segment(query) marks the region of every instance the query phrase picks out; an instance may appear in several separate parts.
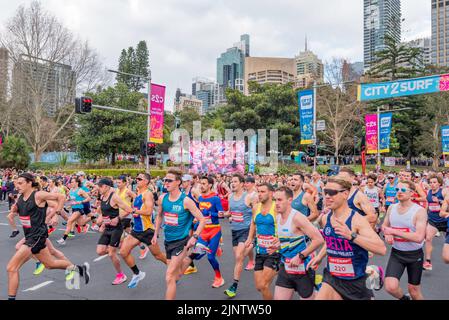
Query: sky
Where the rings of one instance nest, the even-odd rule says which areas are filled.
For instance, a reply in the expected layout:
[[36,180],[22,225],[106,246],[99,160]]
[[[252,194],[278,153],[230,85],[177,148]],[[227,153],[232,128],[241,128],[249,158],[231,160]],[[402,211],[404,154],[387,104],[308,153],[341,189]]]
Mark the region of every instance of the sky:
[[[345,58],[352,62],[363,61],[363,0],[162,0],[41,0],[43,7],[51,12],[70,30],[84,40],[88,40],[91,46],[96,50],[107,69],[116,69],[121,49],[136,45],[141,40],[147,40],[150,53],[150,64],[154,83],[167,85],[166,108],[172,111],[175,92],[178,87],[185,93],[191,93],[191,80],[197,76],[216,79],[216,60],[219,56],[240,39],[240,35],[247,33],[251,38],[251,56],[260,57],[288,57],[292,58],[304,49],[305,36],[307,35],[310,50],[314,51],[323,61],[331,61],[334,57]],[[410,40],[421,37],[431,37],[431,0],[402,0],[402,15],[405,20],[402,27],[402,40]],[[19,5],[28,5],[32,0],[0,0],[0,32],[8,20],[14,15]]]

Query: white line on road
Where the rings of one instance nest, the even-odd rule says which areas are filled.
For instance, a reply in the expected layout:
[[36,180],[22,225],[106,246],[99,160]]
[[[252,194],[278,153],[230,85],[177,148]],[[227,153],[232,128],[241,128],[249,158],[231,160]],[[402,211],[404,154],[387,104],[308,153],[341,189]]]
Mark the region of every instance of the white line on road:
[[28,289],[24,290],[23,292],[35,291],[48,285],[54,282],[55,281],[47,281],[45,282]]
[[4,223],[0,223],[0,225],[5,226],[9,226],[9,224]]
[[8,211],[3,211],[5,212],[0,212],[0,214],[5,214],[10,212]]
[[93,260],[94,262],[98,262],[108,257],[108,255],[103,255],[105,256],[101,256]]

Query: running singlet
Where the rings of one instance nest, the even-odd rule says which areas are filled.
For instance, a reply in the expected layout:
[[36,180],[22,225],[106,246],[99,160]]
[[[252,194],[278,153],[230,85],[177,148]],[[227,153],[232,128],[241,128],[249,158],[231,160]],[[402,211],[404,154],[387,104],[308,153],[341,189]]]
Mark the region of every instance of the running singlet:
[[[429,191],[427,196],[428,206],[428,216],[429,220],[435,223],[443,223],[448,221],[448,219],[440,217],[441,205],[443,204],[444,198],[441,187],[436,194],[432,194],[432,190]],[[432,198],[437,198],[437,201],[433,201],[435,200]]]
[[396,190],[397,186],[397,182],[395,182],[393,186],[389,183],[387,185],[385,190],[386,204],[388,206],[389,206],[398,202],[397,197],[397,192]]
[[370,202],[373,206],[375,208],[379,208],[380,204],[379,199],[379,191],[377,187],[375,187],[371,189],[367,187],[364,188],[364,193],[368,198]]
[[364,216],[366,216],[366,213],[362,210],[357,207],[354,202],[355,198],[359,191],[358,188],[354,193],[348,200],[348,204],[349,208],[355,211],[361,215]]
[[[153,216],[149,215],[140,215],[136,213],[136,214],[133,215],[134,221],[134,225],[133,230],[136,232],[144,232],[150,229],[154,230],[155,229],[151,217]],[[146,209],[146,207],[143,200],[143,195],[150,191],[146,191],[143,193],[138,195],[135,199],[133,204],[133,208],[137,210],[142,210]]]
[[245,201],[247,194],[245,191],[239,200],[234,200],[234,194],[232,194],[229,201],[230,211],[232,219],[231,224],[231,231],[238,231],[248,229],[250,228],[252,215],[252,209],[246,205]]
[[220,227],[219,217],[218,216],[218,212],[223,211],[222,205],[219,197],[212,193],[210,195],[206,196],[201,195],[199,198],[199,208],[203,215],[206,219],[206,228]]
[[[366,268],[368,261],[368,251],[351,241],[344,238],[337,234],[331,223],[331,219],[333,212],[328,215],[326,224],[322,232],[326,242],[327,252],[327,268],[331,275],[334,277],[345,280],[353,280],[358,279],[366,275]],[[357,211],[353,209],[346,223],[346,224],[351,231],[352,228],[352,220]]]
[[310,260],[309,256],[304,262],[304,263],[295,268],[288,267],[287,265],[290,261],[294,257],[305,250],[307,246],[307,239],[305,235],[300,236],[295,234],[292,229],[292,222],[296,214],[302,214],[294,209],[292,209],[285,224],[281,224],[281,215],[277,215],[278,236],[281,244],[281,248],[279,252],[281,255],[281,261],[284,263],[286,272],[289,274],[306,274],[306,267]]
[[[398,209],[399,204],[395,204],[391,206],[390,223],[391,228],[408,233],[412,233],[416,232],[416,228],[413,222],[416,215],[419,209],[423,209],[419,205],[413,204],[411,208],[404,214],[399,214]],[[424,246],[424,241],[421,243],[412,242],[403,238],[398,237],[394,237],[394,241],[393,246],[396,250],[405,251],[415,251],[420,249]]]
[[[78,189],[72,190],[71,189],[69,194],[71,202],[78,202],[82,202],[85,198],[79,195],[79,190],[80,192],[81,188],[76,188]],[[80,204],[72,205],[72,209],[79,209],[83,209],[83,204],[81,203]]]
[[187,196],[182,192],[179,199],[173,202],[169,200],[169,193],[164,198],[162,204],[162,209],[164,216],[165,227],[164,229],[166,242],[172,242],[184,239],[189,235],[190,230],[194,218],[192,214],[184,208],[184,200]]
[[321,185],[322,181],[320,180],[317,181],[319,182],[314,183],[312,179],[311,182],[311,183],[317,190],[319,198],[321,199],[323,198],[322,194],[322,190]]
[[114,229],[121,228],[121,224],[119,223],[115,226],[111,226],[111,221],[119,216],[119,209],[113,208],[110,203],[111,200],[114,194],[113,192],[106,201],[102,199],[101,202],[101,211],[103,219],[103,223],[104,223],[107,229]]
[[254,222],[256,226],[256,253],[262,255],[268,254],[268,248],[270,248],[277,237],[277,222],[275,210],[275,202],[273,201],[272,205],[269,212],[265,216],[261,211],[262,204],[259,204],[258,208],[257,213],[254,217]]
[[291,205],[293,209],[297,210],[298,211],[307,217],[311,216],[310,215],[310,209],[306,206],[303,204],[303,200],[305,193],[303,190],[298,197],[293,200]]
[[18,209],[20,221],[22,225],[24,233],[26,239],[35,239],[43,237],[47,238],[48,234],[47,227],[45,223],[46,217],[47,204],[42,208],[38,207],[35,201],[35,197],[36,191],[33,191],[27,201],[23,200],[23,195],[20,196],[17,202]]
[[[126,188],[125,187],[123,191],[121,191],[118,189],[116,189],[117,194],[125,204],[131,207],[131,198],[127,196],[127,193],[128,189]],[[132,218],[132,213],[125,217],[128,218]],[[119,209],[120,214],[124,213],[123,212],[123,209]]]

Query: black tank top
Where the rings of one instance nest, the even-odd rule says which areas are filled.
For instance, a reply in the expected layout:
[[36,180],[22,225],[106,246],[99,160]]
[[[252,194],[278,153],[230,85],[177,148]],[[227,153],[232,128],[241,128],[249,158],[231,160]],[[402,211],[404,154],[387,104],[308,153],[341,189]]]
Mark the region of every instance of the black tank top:
[[23,199],[23,195],[20,196],[17,202],[18,212],[19,210],[19,216],[24,232],[26,239],[36,239],[42,237],[48,238],[48,234],[47,227],[45,223],[46,218],[47,204],[42,208],[37,206],[35,201],[35,197],[36,191],[34,191],[26,201]]
[[102,197],[101,202],[101,210],[103,218],[103,220],[107,228],[117,228],[121,226],[120,222],[116,227],[110,226],[111,221],[119,216],[119,208],[113,208],[110,203],[111,199],[114,194],[113,192],[105,202]]

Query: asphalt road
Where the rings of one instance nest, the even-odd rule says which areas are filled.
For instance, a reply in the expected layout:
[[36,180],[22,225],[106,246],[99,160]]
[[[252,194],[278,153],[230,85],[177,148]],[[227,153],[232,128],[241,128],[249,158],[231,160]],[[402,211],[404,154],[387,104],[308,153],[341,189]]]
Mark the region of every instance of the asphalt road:
[[[23,266],[20,273],[20,286],[17,298],[24,300],[157,300],[164,299],[165,289],[165,266],[156,260],[149,254],[145,260],[136,259],[138,267],[146,273],[146,278],[134,289],[128,289],[125,283],[117,287],[111,284],[115,276],[115,272],[108,257],[99,260],[96,254],[96,245],[100,235],[94,232],[78,235],[74,238],[68,240],[66,246],[60,247],[55,241],[63,235],[63,230],[58,230],[49,237],[56,247],[61,249],[72,262],[80,264],[86,261],[91,264],[91,282],[86,286],[81,284],[80,289],[67,289],[64,277],[64,271],[54,270],[46,270],[39,276],[33,276],[34,261],[30,261]],[[231,244],[231,235],[229,224],[223,223],[224,254],[219,260],[223,276],[227,282],[224,287],[217,289],[211,287],[214,275],[212,270],[206,258],[196,263],[199,270],[197,274],[189,275],[182,278],[178,286],[177,298],[185,300],[228,300],[223,291],[232,283],[234,261]],[[424,271],[422,285],[423,293],[426,299],[443,300],[449,299],[449,267],[442,262],[441,253],[444,240],[443,236],[434,241],[433,272]],[[14,239],[9,238],[11,231],[7,223],[6,217],[7,205],[0,202],[0,299],[7,299],[7,279],[6,266],[14,251],[14,247],[23,235],[22,230],[20,235]],[[239,287],[238,294],[234,300],[260,300],[261,298],[254,285],[253,272],[243,271]],[[386,267],[389,254],[384,257],[374,257],[369,263]],[[383,289],[376,293],[376,299],[393,300]],[[130,280],[132,272],[122,263],[123,270]],[[405,274],[402,281],[402,287],[406,290],[407,278]],[[139,252],[135,249],[134,256],[138,256]],[[160,240],[161,247],[164,245]]]

